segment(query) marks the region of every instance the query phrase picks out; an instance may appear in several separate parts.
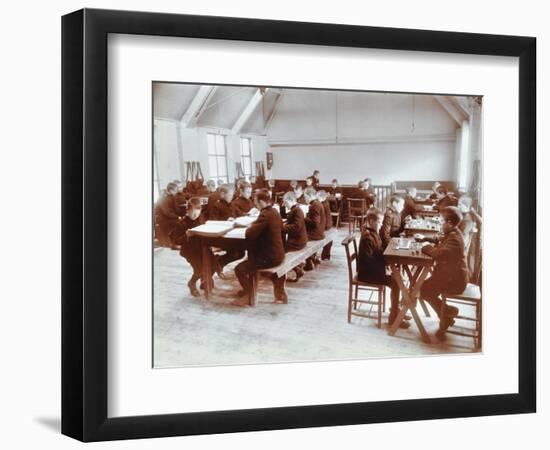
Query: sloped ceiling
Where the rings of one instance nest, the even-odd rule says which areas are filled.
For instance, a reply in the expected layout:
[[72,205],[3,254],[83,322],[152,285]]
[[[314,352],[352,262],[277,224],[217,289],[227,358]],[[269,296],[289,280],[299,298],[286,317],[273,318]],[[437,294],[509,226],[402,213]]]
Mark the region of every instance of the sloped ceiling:
[[[265,135],[274,140],[309,138],[314,135],[318,139],[351,138],[359,134],[372,133],[364,128],[367,122],[372,128],[372,132],[376,133],[387,127],[387,117],[392,117],[391,134],[408,134],[412,115],[416,116],[416,133],[451,132],[456,125],[449,110],[441,106],[441,98],[429,95],[417,95],[357,92],[316,91],[300,89],[282,89],[235,86],[218,86],[204,101],[200,100],[199,85],[176,83],[153,83],[153,112],[156,119],[180,121],[193,102],[195,107],[200,103],[196,116],[197,120],[188,126],[194,127],[217,128],[230,132],[240,118],[239,133],[244,134]],[[466,97],[445,97],[464,112],[467,102]],[[258,92],[262,95],[260,102],[255,102],[254,98],[258,99]]]

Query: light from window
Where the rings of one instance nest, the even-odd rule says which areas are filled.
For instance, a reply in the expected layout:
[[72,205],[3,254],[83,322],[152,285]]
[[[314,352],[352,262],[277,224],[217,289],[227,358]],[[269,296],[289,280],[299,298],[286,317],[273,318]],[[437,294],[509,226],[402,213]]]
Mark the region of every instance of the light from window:
[[220,135],[208,133],[207,136],[208,152],[209,174],[209,178],[213,178],[217,180],[222,180],[226,183],[228,183],[227,156],[225,141],[225,135]]
[[251,138],[241,138],[240,141],[241,145],[240,150],[241,148],[241,165],[244,175],[248,179],[250,179],[252,175],[252,147]]

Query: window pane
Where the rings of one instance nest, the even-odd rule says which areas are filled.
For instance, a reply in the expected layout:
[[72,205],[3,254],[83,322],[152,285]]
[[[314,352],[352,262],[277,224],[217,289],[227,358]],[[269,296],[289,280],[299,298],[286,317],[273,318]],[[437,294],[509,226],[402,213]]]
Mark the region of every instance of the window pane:
[[208,133],[207,136],[208,154],[215,154],[215,135]]
[[218,174],[217,165],[217,157],[215,156],[209,156],[209,177],[212,178],[217,178]]
[[227,177],[227,170],[225,157],[219,157],[218,155],[217,159],[218,167],[218,176],[221,177]]
[[241,155],[244,156],[248,156],[250,153],[250,148],[249,143],[250,143],[249,139],[245,138],[241,138]]
[[251,160],[249,157],[245,157],[242,161],[243,170],[246,176],[247,175],[251,175]]
[[216,154],[219,155],[225,155],[225,136],[221,135],[216,135]]

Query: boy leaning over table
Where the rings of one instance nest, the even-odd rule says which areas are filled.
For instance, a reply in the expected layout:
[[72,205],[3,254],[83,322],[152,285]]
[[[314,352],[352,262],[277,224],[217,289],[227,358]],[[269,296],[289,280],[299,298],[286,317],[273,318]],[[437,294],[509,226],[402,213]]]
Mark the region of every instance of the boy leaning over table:
[[[193,197],[188,201],[186,215],[178,221],[172,234],[172,238],[180,247],[180,255],[188,261],[192,268],[193,272],[191,277],[188,283],[188,287],[192,296],[199,298],[200,294],[196,286],[196,282],[201,278],[201,289],[204,289],[204,282],[202,270],[202,250],[200,241],[198,237],[189,235],[189,230],[205,223],[204,217],[201,213],[201,202],[199,197]],[[215,271],[219,271],[213,254],[209,250],[209,256]]]
[[431,277],[427,279],[421,287],[420,296],[432,306],[440,318],[440,326],[436,336],[441,340],[445,340],[445,331],[454,324],[454,319],[458,314],[458,308],[447,304],[443,322],[441,318],[441,310],[442,302],[440,294],[461,294],[467,286],[468,278],[468,273],[464,250],[464,238],[458,226],[462,219],[462,214],[457,207],[450,206],[442,209],[440,213],[443,220],[442,233],[434,238],[422,238],[422,242],[431,242],[435,245],[428,245],[423,247],[422,252],[432,257],[435,264]]

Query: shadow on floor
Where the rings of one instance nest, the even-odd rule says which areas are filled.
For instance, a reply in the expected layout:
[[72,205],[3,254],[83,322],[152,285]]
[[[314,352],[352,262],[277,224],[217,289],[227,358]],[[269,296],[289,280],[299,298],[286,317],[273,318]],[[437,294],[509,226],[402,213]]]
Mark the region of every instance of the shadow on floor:
[[36,422],[49,429],[54,432],[59,433],[61,432],[61,419],[57,417],[38,417],[40,418],[35,418],[35,422]]

